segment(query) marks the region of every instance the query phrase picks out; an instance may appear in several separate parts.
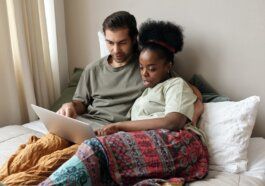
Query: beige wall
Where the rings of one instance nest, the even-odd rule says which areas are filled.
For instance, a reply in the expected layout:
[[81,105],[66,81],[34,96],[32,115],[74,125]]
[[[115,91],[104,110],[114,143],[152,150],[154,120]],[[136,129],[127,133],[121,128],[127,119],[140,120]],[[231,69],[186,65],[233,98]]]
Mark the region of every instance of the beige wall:
[[177,56],[177,65],[179,73],[184,75],[185,78],[190,78],[193,73],[199,74],[215,89],[220,93],[228,96],[235,100],[239,100],[252,95],[257,95],[261,97],[261,102],[258,114],[257,123],[254,130],[254,136],[265,136],[265,84],[263,81],[265,77],[264,71],[265,67],[265,1],[261,0],[226,0],[222,1],[212,0],[205,0],[201,1],[193,0],[117,0],[110,1],[104,0],[80,0],[76,1],[70,0],[65,0],[66,31],[67,37],[69,68],[72,72],[73,67],[83,67],[87,64],[94,61],[99,58],[99,46],[97,40],[97,31],[101,29],[101,24],[106,16],[115,11],[120,10],[125,10],[129,11],[136,16],[138,23],[142,22],[148,18],[174,21],[184,27],[185,41],[184,51]]

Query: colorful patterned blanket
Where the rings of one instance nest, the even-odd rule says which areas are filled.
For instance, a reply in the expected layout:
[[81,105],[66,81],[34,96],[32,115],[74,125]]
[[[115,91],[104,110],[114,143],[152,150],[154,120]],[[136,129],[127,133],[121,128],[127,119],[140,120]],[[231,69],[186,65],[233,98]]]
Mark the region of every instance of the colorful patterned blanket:
[[163,129],[154,130],[134,132],[121,132],[111,135],[87,140],[81,144],[75,155],[58,169],[47,179],[39,185],[129,185],[162,185],[167,183],[171,183],[175,185],[181,185],[185,183],[204,178],[208,171],[208,165],[209,161],[207,149],[197,134],[189,130],[171,131]]

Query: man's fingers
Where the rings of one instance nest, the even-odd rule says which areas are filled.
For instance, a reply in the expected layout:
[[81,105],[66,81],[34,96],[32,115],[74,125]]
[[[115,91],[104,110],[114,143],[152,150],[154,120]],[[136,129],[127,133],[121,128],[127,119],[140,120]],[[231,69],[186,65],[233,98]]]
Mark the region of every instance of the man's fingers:
[[59,109],[56,113],[61,115],[65,115],[65,111],[63,109]]
[[68,117],[70,117],[71,116],[69,110],[70,109],[66,109],[64,115]]
[[60,109],[55,113],[62,115],[63,115],[62,111],[64,110]]
[[69,108],[65,110],[65,116],[73,118],[76,118],[76,113],[71,109]]
[[57,111],[58,114],[73,118],[76,118],[77,116],[77,114],[74,107],[68,103],[64,104],[63,104],[61,108]]
[[75,110],[72,110],[72,118],[76,118],[77,116],[77,114]]
[[77,116],[76,112],[73,112],[72,118],[73,117],[75,120]]

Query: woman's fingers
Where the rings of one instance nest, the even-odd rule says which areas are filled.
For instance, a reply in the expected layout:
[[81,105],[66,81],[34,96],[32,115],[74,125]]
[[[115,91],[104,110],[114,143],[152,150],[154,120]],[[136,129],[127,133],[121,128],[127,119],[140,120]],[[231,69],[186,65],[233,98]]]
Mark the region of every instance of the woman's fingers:
[[102,136],[106,135],[104,130],[103,129],[100,129],[96,130],[96,135],[98,136]]
[[102,128],[96,130],[96,135],[99,136],[103,136],[112,134],[118,132],[118,131],[114,124],[109,124],[107,125]]

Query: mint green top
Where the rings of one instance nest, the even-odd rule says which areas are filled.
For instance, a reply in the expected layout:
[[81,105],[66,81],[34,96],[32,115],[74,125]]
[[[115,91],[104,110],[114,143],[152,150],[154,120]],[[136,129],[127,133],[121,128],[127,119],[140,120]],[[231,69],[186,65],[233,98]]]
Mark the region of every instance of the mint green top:
[[[180,113],[184,115],[191,121],[193,116],[194,110],[194,104],[197,98],[187,83],[180,77],[171,78],[163,82],[158,84],[154,87],[145,89],[141,96],[137,99],[132,107],[131,114],[131,119],[134,120],[149,119],[156,118],[160,118],[165,116],[169,113],[174,112]],[[194,126],[190,123],[186,124],[185,129],[190,130],[194,132],[199,135],[203,143],[207,145],[206,138],[204,132],[198,128]]]
[[142,94],[135,102],[132,108],[131,113],[131,119],[134,120],[146,119],[163,117],[169,113],[174,112],[180,113],[186,116],[191,121],[194,111],[194,103],[197,98],[187,83],[181,78],[177,77],[178,78],[171,78],[163,82],[158,84],[152,88],[147,88]]

